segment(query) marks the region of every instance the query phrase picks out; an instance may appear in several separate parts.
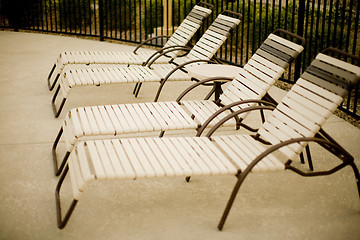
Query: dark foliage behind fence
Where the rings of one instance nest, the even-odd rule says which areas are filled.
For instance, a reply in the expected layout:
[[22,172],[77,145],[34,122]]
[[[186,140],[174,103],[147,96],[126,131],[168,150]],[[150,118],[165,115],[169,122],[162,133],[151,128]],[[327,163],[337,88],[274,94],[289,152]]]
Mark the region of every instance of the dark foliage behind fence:
[[[218,0],[204,0],[215,6],[213,13],[193,40],[196,41],[216,16],[224,10],[229,9],[243,14],[243,19],[240,25],[217,54],[223,61],[238,65],[243,65],[266,37],[276,28],[283,28],[303,36],[307,41],[307,46],[299,61],[291,67],[289,72],[281,79],[286,82],[292,83],[309,64],[317,53],[323,49],[330,46],[345,50],[355,55],[360,55],[359,21],[360,5],[358,0],[230,0],[226,1]],[[153,34],[169,35],[173,26],[178,26],[189,11],[199,1],[193,0],[0,0],[0,28],[18,29],[99,37],[100,40],[113,39],[129,42],[140,42]],[[359,88],[357,87],[341,107],[342,110],[355,117],[360,119],[359,106]],[[172,6],[172,10],[168,12],[172,17],[164,18],[163,7],[165,3]]]

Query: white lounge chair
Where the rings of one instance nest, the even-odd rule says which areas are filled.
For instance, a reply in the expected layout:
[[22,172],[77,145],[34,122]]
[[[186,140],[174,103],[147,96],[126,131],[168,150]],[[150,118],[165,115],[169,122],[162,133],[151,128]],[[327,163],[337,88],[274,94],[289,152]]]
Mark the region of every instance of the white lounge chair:
[[[159,131],[162,137],[163,132],[168,130],[199,129],[207,120],[215,118],[215,122],[228,114],[223,110],[230,109],[222,106],[229,105],[233,111],[256,104],[256,101],[242,102],[244,100],[262,99],[270,88],[304,49],[305,39],[282,29],[278,29],[268,37],[244,67],[239,69],[239,74],[231,81],[218,100],[190,100],[182,101],[183,96],[196,87],[204,83],[215,80],[209,79],[198,82],[183,92],[175,102],[154,102],[135,104],[125,104],[74,108],[68,112],[57,136],[52,149],[55,174],[59,176],[70,153],[78,141],[89,139],[100,139],[115,136],[119,137],[128,134]],[[57,151],[58,144],[61,138],[65,139],[66,153],[61,155],[62,161],[58,168]],[[289,37],[294,41],[288,40],[278,35]],[[235,120],[228,125],[236,126]],[[220,77],[218,80],[225,80]],[[247,115],[243,114],[242,119]]]
[[[84,69],[68,70],[59,78],[60,82],[52,100],[52,104],[55,116],[58,117],[72,88],[80,86],[111,84],[128,83],[157,82],[161,83],[157,96],[158,97],[163,86],[167,80],[176,81],[187,81],[191,79],[185,70],[193,65],[208,63],[214,56],[217,51],[230,35],[230,33],[239,23],[241,18],[240,14],[226,10],[216,18],[212,24],[186,56],[187,57],[176,58],[169,64],[152,64],[153,61],[149,62],[147,66],[135,66],[106,68]],[[63,97],[59,104],[58,109],[56,101],[59,91]]]
[[[163,36],[152,37],[143,42],[132,51],[73,51],[62,52],[58,57],[50,72],[47,80],[49,89],[52,90],[56,85],[58,79],[66,66],[73,64],[134,64],[141,65],[150,58],[166,51],[168,52],[164,57],[157,60],[157,63],[166,63],[178,55],[180,51],[168,51],[175,48],[181,49],[186,46],[205,20],[212,12],[213,5],[203,2],[198,2],[176,30],[171,37]],[[160,51],[152,49],[148,49],[141,48],[145,44],[150,42],[159,38],[165,38],[165,37],[169,38]]]
[[[73,211],[89,183],[95,180],[112,179],[132,179],[158,177],[216,175],[236,175],[237,181],[217,229],[222,230],[223,226],[240,187],[247,175],[252,172],[291,170],[303,176],[321,176],[331,174],[347,166],[352,167],[356,179],[358,191],[360,197],[360,179],[359,172],[352,156],[321,129],[322,125],[336,109],[351,88],[358,84],[360,77],[360,67],[342,61],[324,54],[318,54],[316,58],[258,131],[255,136],[241,135],[211,136],[214,130],[227,120],[240,113],[247,111],[259,109],[268,109],[268,106],[259,106],[240,110],[222,120],[204,137],[139,138],[86,141],[79,143],[72,153],[56,187],[56,202],[58,226],[61,229],[65,227]],[[309,142],[317,143],[340,159],[341,163],[330,170],[313,172],[304,172],[291,164],[298,156]],[[73,200],[64,217],[62,217],[60,191],[67,173],[69,173],[73,192]],[[284,159],[272,153],[277,150],[283,155]],[[343,53],[356,59],[360,58]]]

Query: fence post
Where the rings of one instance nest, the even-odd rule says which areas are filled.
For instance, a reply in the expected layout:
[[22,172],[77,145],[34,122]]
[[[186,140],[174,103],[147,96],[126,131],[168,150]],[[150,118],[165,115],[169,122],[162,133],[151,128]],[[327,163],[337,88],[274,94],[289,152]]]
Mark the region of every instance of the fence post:
[[[305,7],[305,0],[299,0],[299,9],[298,18],[297,31],[297,35],[302,36],[303,38],[304,32],[304,25]],[[294,78],[295,80],[299,78],[301,73],[300,73],[302,62],[300,59],[298,59],[295,64]]]
[[100,41],[104,41],[104,17],[103,12],[104,14],[103,4],[103,0],[98,0],[99,2],[98,1],[99,7],[99,28],[100,34],[99,32]]

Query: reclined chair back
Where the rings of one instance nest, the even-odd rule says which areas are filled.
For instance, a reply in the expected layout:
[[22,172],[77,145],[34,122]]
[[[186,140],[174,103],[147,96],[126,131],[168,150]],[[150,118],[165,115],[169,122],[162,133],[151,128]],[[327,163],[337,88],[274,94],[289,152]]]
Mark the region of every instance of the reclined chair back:
[[[320,53],[298,80],[283,100],[279,104],[272,114],[257,132],[261,137],[272,144],[276,144],[289,139],[304,137],[314,137],[319,131],[326,120],[330,117],[340,104],[351,89],[358,84],[360,77],[360,67],[358,67],[325,54]],[[307,143],[296,143],[279,149],[291,160],[295,160],[304,149]]]
[[[207,5],[211,5],[203,2],[199,2],[190,12],[175,31],[165,44],[164,44],[163,48],[174,46],[184,46],[188,44],[194,35],[201,26],[204,20],[211,14],[212,10],[206,7]],[[178,55],[179,51],[176,51],[168,53],[169,56],[174,58]],[[206,6],[201,6],[205,4]]]
[[[279,79],[289,66],[298,56],[303,51],[305,44],[305,40],[296,35],[281,29],[278,29],[268,36],[268,37],[251,58],[244,66],[243,68],[239,68],[239,73],[237,76],[224,91],[220,98],[222,104],[227,105],[237,101],[248,99],[262,99],[258,96],[264,96],[269,90],[278,78]],[[291,36],[298,40],[302,44],[299,44],[281,37],[276,34],[283,33]],[[234,111],[238,110],[235,106]],[[242,108],[244,106],[238,106]]]
[[[263,98],[278,78],[285,72],[288,67],[298,56],[303,50],[306,42],[305,39],[283,29],[278,29],[272,32],[243,68],[238,67],[239,73],[228,84],[219,98],[219,101],[215,101],[217,105],[232,105],[231,110],[236,111],[257,104],[256,102],[249,102],[243,103],[244,100],[259,100]],[[181,101],[182,104],[193,113],[198,112],[204,112],[204,107],[209,105],[206,100],[198,101]],[[201,126],[207,121],[206,125],[211,127],[225,116],[226,112],[217,116],[215,121],[208,119],[213,113],[211,110],[209,114],[199,114],[195,116]],[[234,125],[234,121],[229,121],[224,126],[230,126]],[[240,118],[245,118],[248,113],[243,113]],[[292,38],[288,41],[284,36]],[[223,77],[219,77],[220,82]],[[281,38],[279,35],[285,35]]]
[[194,60],[210,60],[215,54],[237,26],[240,22],[242,17],[241,14],[227,10],[226,10],[220,14],[197,42],[196,44],[185,57],[180,58],[172,60],[174,63],[180,65],[187,62]]

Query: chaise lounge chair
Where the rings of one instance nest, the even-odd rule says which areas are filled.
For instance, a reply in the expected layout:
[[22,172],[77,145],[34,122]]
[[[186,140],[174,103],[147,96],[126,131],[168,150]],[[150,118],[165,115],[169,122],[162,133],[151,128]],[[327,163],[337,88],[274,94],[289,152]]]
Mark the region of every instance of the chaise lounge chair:
[[[163,36],[159,36],[147,39],[132,51],[111,51],[107,52],[99,51],[78,51],[64,52],[59,55],[48,76],[48,86],[51,91],[55,86],[58,79],[67,65],[76,64],[135,64],[140,65],[147,61],[150,58],[166,51],[167,53],[164,58],[157,59],[157,63],[167,63],[172,58],[176,57],[181,51],[168,51],[172,49],[181,49],[186,46],[205,20],[212,12],[213,5],[203,2],[198,2],[176,30],[171,37]],[[158,51],[151,49],[145,49],[141,48],[145,44],[157,39],[160,38],[169,38],[160,51]]]
[[[167,80],[178,81],[188,81],[192,79],[185,71],[193,65],[204,64],[210,61],[221,46],[230,35],[231,32],[236,28],[240,21],[241,15],[231,11],[226,10],[216,18],[212,24],[186,56],[172,60],[170,64],[152,64],[156,58],[148,63],[147,66],[135,66],[108,68],[84,69],[71,70],[67,71],[59,78],[60,82],[55,92],[52,100],[52,104],[55,116],[58,117],[67,99],[72,88],[79,86],[97,86],[105,84],[131,83],[154,82],[160,82],[160,87],[157,94],[157,100],[163,86]],[[57,97],[60,91],[63,97],[57,110]]]
[[[340,170],[346,166],[350,166],[353,170],[356,179],[358,192],[360,197],[359,172],[352,156],[322,130],[322,126],[342,101],[344,96],[360,81],[360,67],[348,63],[325,54],[318,54],[316,58],[302,75],[285,97],[274,110],[267,106],[257,106],[237,111],[222,120],[204,137],[139,138],[125,139],[112,139],[80,142],[72,152],[63,173],[60,178],[55,190],[58,226],[61,229],[65,227],[73,211],[89,183],[95,180],[112,179],[133,179],[149,177],[191,176],[212,175],[236,175],[237,181],[217,229],[222,230],[223,226],[240,187],[247,175],[252,172],[291,170],[303,176],[319,176],[328,175]],[[213,132],[227,120],[240,113],[258,109],[268,109],[273,110],[270,116],[254,136],[241,135],[212,136]],[[341,163],[330,170],[325,171],[305,172],[291,165],[310,141],[318,144],[340,159]],[[73,194],[73,200],[63,219],[62,217],[60,191],[67,173],[70,173],[70,177]],[[336,52],[359,60],[359,58],[337,50]],[[285,161],[279,157],[282,153]],[[278,150],[280,154],[272,154]]]
[[[74,108],[67,114],[54,143],[52,150],[55,174],[59,175],[73,148],[80,140],[93,139],[99,139],[143,132],[150,132],[159,131],[162,135],[166,130],[199,129],[206,120],[216,118],[212,123],[226,116],[225,110],[229,108],[221,106],[230,105],[233,111],[259,103],[255,101],[241,102],[243,100],[254,99],[261,100],[275,82],[302,51],[306,41],[298,36],[282,29],[278,29],[268,37],[244,67],[239,69],[239,74],[232,80],[217,101],[207,100],[181,101],[185,94],[201,84],[214,80],[214,78],[201,81],[195,84],[183,92],[175,102],[161,102],[99,106]],[[66,151],[58,168],[57,147],[61,137],[65,140]],[[302,44],[298,44],[279,36],[284,35]],[[235,120],[227,124],[235,127]],[[221,77],[216,80],[223,80]],[[245,114],[240,117],[245,118]]]

